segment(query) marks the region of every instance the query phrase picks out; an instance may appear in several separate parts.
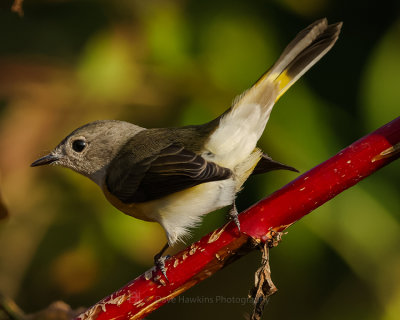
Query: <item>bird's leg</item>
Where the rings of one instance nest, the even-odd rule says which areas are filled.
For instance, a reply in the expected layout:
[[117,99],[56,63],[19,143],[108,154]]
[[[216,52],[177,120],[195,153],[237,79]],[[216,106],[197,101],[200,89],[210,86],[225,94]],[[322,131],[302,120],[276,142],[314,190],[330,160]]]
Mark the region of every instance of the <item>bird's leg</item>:
[[240,227],[240,223],[238,217],[238,212],[236,206],[235,200],[234,199],[232,206],[232,207],[229,212],[229,216],[231,220],[233,220],[238,228],[239,232],[241,231]]
[[166,274],[165,261],[166,260],[170,257],[168,256],[162,256],[164,252],[168,249],[169,246],[168,241],[165,246],[161,249],[159,253],[157,253],[154,257],[154,262],[157,268],[158,267],[161,271],[162,273],[167,280],[168,282],[168,278]]

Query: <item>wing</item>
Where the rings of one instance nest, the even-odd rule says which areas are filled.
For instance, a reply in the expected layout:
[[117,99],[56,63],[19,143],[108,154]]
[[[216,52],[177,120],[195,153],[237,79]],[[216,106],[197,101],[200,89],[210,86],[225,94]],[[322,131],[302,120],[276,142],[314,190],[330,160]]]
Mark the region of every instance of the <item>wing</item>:
[[296,172],[300,172],[298,170],[290,166],[281,163],[274,160],[266,154],[262,153],[262,157],[258,163],[257,164],[252,173],[253,174],[251,175],[264,173],[275,170],[287,170]]
[[113,164],[113,170],[107,170],[110,172],[106,179],[106,184],[109,192],[125,203],[133,203],[144,202],[158,199],[171,194],[197,185],[202,183],[228,179],[233,174],[230,169],[219,166],[212,162],[207,161],[199,155],[176,144],[172,144],[160,151],[160,152],[137,163],[129,164],[129,154],[125,155]]

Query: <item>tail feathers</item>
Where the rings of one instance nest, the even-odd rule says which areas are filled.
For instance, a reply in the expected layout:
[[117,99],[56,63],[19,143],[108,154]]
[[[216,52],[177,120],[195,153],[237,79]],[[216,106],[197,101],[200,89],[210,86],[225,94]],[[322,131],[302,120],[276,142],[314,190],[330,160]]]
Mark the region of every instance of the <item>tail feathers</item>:
[[315,22],[297,34],[297,36],[290,42],[274,65],[248,90],[234,100],[233,107],[224,113],[227,113],[244,105],[255,104],[262,106],[264,112],[269,115],[275,102],[307,71],[317,62],[330,50],[337,40],[342,26],[341,22],[329,25],[327,19],[325,18]]
[[294,39],[288,44],[278,59],[275,63],[270,69],[267,74],[275,73],[280,74],[290,63],[298,55],[306,48],[312,44],[312,43],[328,26],[326,18],[316,21],[298,33]]
[[277,84],[279,92],[277,98],[278,99],[306,72],[326,54],[330,50],[337,40],[342,26],[341,22],[329,25],[326,19],[322,19],[317,21],[299,33],[291,43],[287,46],[278,60],[268,72],[260,80],[265,77],[267,81],[272,81]]
[[230,109],[207,125],[216,127],[215,131],[211,134],[205,146],[206,149],[216,156],[213,161],[220,165],[231,169],[237,164],[245,160],[253,151],[258,140],[261,136],[269,119],[270,114],[275,103],[293,84],[300,77],[330,50],[338,38],[342,23],[328,25],[327,19],[322,19],[315,22],[299,33],[285,49],[277,61],[251,88],[235,99]]

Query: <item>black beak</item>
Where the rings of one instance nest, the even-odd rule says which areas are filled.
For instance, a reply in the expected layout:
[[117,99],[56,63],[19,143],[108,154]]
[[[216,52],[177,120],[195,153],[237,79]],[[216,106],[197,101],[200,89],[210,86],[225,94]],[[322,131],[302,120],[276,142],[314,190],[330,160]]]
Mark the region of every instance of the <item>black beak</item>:
[[59,157],[53,154],[49,154],[45,156],[41,158],[40,158],[32,163],[31,166],[32,167],[40,166],[50,164],[54,162],[55,161],[59,160]]

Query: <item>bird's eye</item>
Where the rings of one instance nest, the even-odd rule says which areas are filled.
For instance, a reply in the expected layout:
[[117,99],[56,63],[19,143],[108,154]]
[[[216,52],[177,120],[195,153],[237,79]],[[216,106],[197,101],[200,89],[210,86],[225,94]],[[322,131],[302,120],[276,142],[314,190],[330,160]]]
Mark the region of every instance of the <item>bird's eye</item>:
[[86,146],[87,145],[85,141],[80,139],[73,141],[72,145],[72,149],[77,152],[82,152]]

